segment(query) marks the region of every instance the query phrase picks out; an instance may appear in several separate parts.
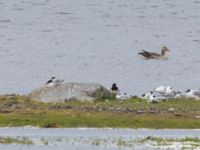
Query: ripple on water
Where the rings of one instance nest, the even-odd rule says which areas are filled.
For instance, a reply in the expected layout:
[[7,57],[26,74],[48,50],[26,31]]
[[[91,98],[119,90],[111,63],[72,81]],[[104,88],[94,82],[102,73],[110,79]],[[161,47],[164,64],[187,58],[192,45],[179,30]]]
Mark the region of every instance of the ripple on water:
[[[13,1],[0,1],[1,13],[3,16],[0,20],[0,31],[1,50],[4,50],[0,60],[0,69],[5,75],[0,75],[2,79],[7,85],[0,83],[0,93],[20,92],[27,93],[31,91],[33,87],[31,84],[24,84],[19,87],[19,83],[28,83],[30,79],[34,81],[36,85],[40,86],[40,80],[44,80],[53,74],[68,81],[91,82],[91,79],[102,84],[107,87],[110,87],[109,83],[117,82],[122,90],[129,93],[139,94],[147,91],[162,83],[164,78],[166,83],[173,83],[172,86],[179,85],[178,89],[185,87],[189,87],[198,88],[200,79],[191,73],[200,74],[200,70],[195,66],[199,66],[198,58],[200,54],[199,48],[200,40],[199,29],[197,26],[200,22],[200,15],[198,7],[199,1],[195,0],[179,0],[175,1],[171,0],[157,1],[156,3],[150,0],[131,1],[127,0],[122,1],[118,0],[104,1],[99,0],[90,2],[88,1],[78,1],[20,0]],[[169,54],[169,60],[165,61],[146,61],[138,58],[137,53],[142,49],[158,52],[164,44],[172,50]],[[190,76],[191,81],[184,82],[182,81]],[[17,91],[6,91],[3,89],[14,89]],[[71,71],[66,72],[66,68]],[[16,84],[12,83],[16,80]]]

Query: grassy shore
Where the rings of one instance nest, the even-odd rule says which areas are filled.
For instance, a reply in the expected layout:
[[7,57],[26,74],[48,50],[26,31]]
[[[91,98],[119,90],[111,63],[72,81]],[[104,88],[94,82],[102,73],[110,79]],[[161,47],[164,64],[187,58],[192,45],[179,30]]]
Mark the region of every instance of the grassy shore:
[[45,103],[29,101],[31,100],[28,97],[24,96],[19,96],[14,95],[10,96],[0,96],[0,127],[6,127],[8,126],[13,127],[24,126],[28,125],[48,128],[49,127],[108,127],[131,128],[153,128],[157,129],[168,128],[188,128],[186,129],[200,128],[200,101],[181,99],[173,100],[169,100],[158,103],[149,103],[144,100],[134,98],[125,101],[109,100],[101,100],[93,102],[77,102],[55,103]]

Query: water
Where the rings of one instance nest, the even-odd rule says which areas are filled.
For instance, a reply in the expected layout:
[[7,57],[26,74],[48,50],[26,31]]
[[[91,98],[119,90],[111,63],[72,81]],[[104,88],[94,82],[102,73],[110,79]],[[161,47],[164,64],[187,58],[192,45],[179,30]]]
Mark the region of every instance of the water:
[[[185,146],[185,149],[188,142],[180,143],[178,139],[186,138],[200,138],[200,129],[183,129],[179,130],[167,129],[158,130],[152,129],[110,129],[104,128],[106,129],[90,128],[76,128],[50,129],[28,128],[0,128],[0,132],[1,138],[5,137],[20,138],[25,137],[31,140],[35,144],[31,145],[19,144],[16,143],[3,145],[4,144],[0,144],[0,149],[9,150],[15,149],[16,150],[41,150],[39,149],[48,150],[63,150],[67,149],[74,150],[94,150],[92,149],[99,150],[124,150],[137,149],[141,150],[146,149],[172,149],[170,150],[180,149]],[[135,140],[148,138],[150,136],[163,139],[167,138],[170,139],[176,139],[178,141],[170,144],[166,144],[167,142],[166,140],[164,145],[161,141],[158,145],[149,141],[139,142],[134,142]],[[187,149],[192,149],[191,147]],[[197,142],[198,146],[199,149],[199,145]]]
[[[67,82],[97,82],[109,88],[114,81],[118,84],[122,92],[127,92],[131,94],[140,94],[150,90],[161,84],[171,84],[175,89],[184,90],[188,88],[199,88],[200,60],[200,31],[199,27],[200,21],[200,2],[197,0],[156,0],[152,1],[148,0],[84,0],[67,0],[63,1],[57,0],[0,0],[0,79],[0,93],[15,93],[26,94],[38,87],[51,77],[54,76],[63,79]],[[159,52],[162,46],[166,46],[171,50],[168,61],[158,61],[152,60],[146,61],[139,58],[136,54],[142,49]]]

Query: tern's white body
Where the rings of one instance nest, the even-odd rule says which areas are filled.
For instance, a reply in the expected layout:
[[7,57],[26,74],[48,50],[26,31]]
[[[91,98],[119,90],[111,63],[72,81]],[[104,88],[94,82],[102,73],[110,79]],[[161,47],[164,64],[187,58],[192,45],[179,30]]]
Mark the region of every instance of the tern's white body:
[[198,99],[200,99],[200,90],[196,90],[188,89],[185,94],[184,93],[185,98]]
[[116,99],[123,100],[129,99],[131,96],[126,93],[122,94],[120,94],[120,93],[116,95]]

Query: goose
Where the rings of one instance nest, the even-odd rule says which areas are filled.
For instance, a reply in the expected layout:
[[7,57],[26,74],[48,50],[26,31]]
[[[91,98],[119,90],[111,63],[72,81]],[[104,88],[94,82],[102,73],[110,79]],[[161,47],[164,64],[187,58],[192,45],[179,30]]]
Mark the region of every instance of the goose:
[[144,58],[148,60],[149,59],[168,59],[168,55],[167,57],[166,52],[167,52],[171,51],[165,46],[163,48],[162,46],[161,54],[153,52],[150,52],[143,50],[137,54],[140,56],[142,56],[142,58]]

